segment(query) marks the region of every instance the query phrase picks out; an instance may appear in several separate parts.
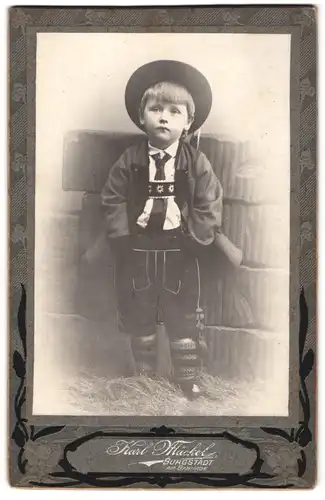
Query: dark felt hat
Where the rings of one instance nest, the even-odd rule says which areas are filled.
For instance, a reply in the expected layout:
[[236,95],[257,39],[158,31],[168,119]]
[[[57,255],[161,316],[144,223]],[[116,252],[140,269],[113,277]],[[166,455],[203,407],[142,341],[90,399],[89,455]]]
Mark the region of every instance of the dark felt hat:
[[145,91],[150,87],[160,82],[170,82],[175,83],[184,87],[188,90],[192,97],[195,105],[195,114],[194,121],[189,132],[193,132],[202,126],[209,114],[212,103],[212,93],[211,88],[207,80],[202,73],[192,66],[182,62],[170,60],[158,60],[146,64],[137,69],[130,78],[127,84],[125,92],[125,103],[127,111],[132,121],[140,128],[142,128],[139,119],[139,108],[142,97]]

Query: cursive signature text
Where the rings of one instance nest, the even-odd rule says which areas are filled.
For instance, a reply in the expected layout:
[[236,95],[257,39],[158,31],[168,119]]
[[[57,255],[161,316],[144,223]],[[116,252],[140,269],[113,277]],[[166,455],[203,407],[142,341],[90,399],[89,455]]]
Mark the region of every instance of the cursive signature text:
[[153,456],[173,456],[188,457],[211,458],[216,458],[218,452],[210,450],[214,449],[215,443],[211,443],[207,445],[200,441],[195,440],[191,441],[162,439],[158,441],[146,440],[140,439],[142,440],[119,440],[113,445],[106,449],[106,454],[114,456],[118,455],[135,456],[142,456],[149,452]]

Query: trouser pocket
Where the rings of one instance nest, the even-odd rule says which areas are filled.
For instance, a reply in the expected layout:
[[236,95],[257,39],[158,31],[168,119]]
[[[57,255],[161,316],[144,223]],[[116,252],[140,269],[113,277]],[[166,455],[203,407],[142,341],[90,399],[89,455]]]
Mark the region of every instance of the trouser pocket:
[[182,257],[182,253],[176,250],[174,251],[165,251],[163,257],[163,289],[173,294],[178,295],[180,291],[182,286],[183,268],[184,263]]
[[150,277],[150,269],[149,271],[150,261],[149,262],[150,257],[149,252],[144,250],[134,250],[132,255],[133,267],[133,275],[132,282],[133,290],[139,292],[148,289],[152,283]]

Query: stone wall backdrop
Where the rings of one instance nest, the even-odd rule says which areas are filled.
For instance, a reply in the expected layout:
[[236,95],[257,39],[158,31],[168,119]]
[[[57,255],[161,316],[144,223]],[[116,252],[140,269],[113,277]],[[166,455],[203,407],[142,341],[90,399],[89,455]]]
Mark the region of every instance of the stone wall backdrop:
[[[109,249],[102,235],[98,194],[111,166],[125,147],[135,138],[131,135],[111,134],[91,132],[74,132],[66,137],[63,161],[63,192],[54,212],[44,214],[38,225],[40,229],[37,255],[38,277],[35,283],[35,325],[39,332],[46,329],[46,336],[38,335],[34,353],[38,358],[35,374],[35,384],[42,384],[49,367],[53,367],[48,397],[60,387],[64,390],[70,379],[81,373],[93,373],[100,377],[117,377],[132,374],[132,360],[127,339],[117,332],[112,260]],[[230,240],[243,250],[244,259],[241,268],[235,268],[215,249],[201,267],[203,286],[202,294],[206,328],[205,334],[209,344],[208,370],[212,374],[230,380],[244,379],[251,380],[282,378],[287,365],[289,332],[288,319],[288,250],[285,235],[283,211],[284,201],[276,190],[270,189],[266,177],[258,164],[254,164],[247,144],[224,140],[205,135],[200,138],[200,147],[207,154],[223,186],[224,192],[224,215],[223,230]],[[159,370],[162,375],[170,370],[168,347],[162,330],[160,337]],[[44,393],[36,387],[35,394],[42,395],[42,402],[35,395],[34,407],[44,402]]]
[[288,218],[287,201],[283,195],[283,189],[273,190],[268,180],[269,175],[253,159],[248,144],[222,143],[221,148],[228,150],[228,158],[218,163],[209,152],[209,138],[202,138],[201,149],[206,150],[223,184],[224,198],[223,232],[243,251],[243,262],[240,268],[235,268],[220,259],[220,263],[216,265],[215,280],[211,275],[212,264],[207,270],[206,289],[204,294],[207,332],[210,348],[209,368],[212,373],[231,378],[250,377],[277,380],[283,384],[283,366],[288,366],[289,324],[288,308],[289,304],[289,275]]

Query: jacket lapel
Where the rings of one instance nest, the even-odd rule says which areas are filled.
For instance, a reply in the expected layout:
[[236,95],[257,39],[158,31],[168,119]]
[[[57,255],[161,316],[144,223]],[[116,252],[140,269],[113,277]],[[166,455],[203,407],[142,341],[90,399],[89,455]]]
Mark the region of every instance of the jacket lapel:
[[138,168],[148,169],[149,164],[148,145],[148,141],[145,139],[140,142],[140,143],[135,153],[134,160],[133,164]]
[[176,203],[182,211],[184,204],[189,202],[190,192],[191,194],[190,185],[190,173],[192,170],[191,165],[189,165],[189,160],[186,153],[186,145],[181,141],[175,162],[175,179]]
[[133,180],[133,184],[136,190],[141,197],[148,193],[149,173],[149,166],[148,145],[147,140],[143,140],[139,145],[135,155],[134,160],[131,166],[132,176]]

